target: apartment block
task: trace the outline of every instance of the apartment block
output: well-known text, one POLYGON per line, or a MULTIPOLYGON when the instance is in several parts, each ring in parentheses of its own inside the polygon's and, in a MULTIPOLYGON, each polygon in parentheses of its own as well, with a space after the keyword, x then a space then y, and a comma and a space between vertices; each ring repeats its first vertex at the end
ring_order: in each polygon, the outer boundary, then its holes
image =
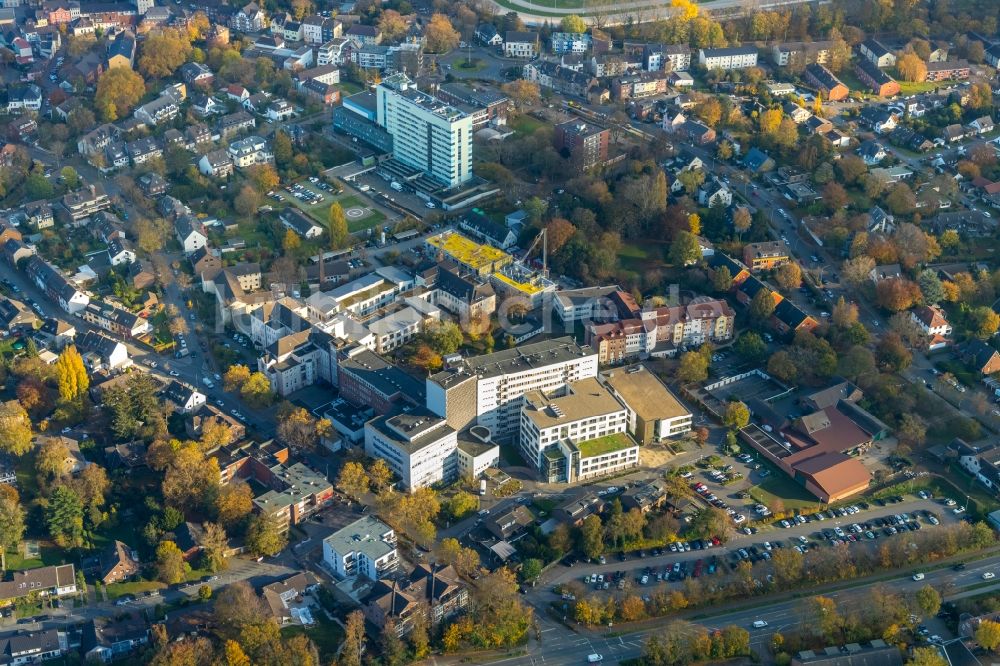
POLYGON ((367 516, 346 526, 323 540, 323 559, 327 567, 339 579, 363 577, 375 581, 395 572, 399 564, 396 546, 396 535, 392 528, 373 517, 367 516))
POLYGON ((457 432, 449 426, 444 418, 423 410, 376 418, 366 424, 364 438, 366 455, 383 459, 400 479, 404 487, 411 491, 443 482, 448 483, 458 479, 457 432))
POLYGON ((460 360, 426 380, 427 406, 432 412, 447 419, 449 425, 460 432, 473 423, 488 428, 494 441, 515 438, 520 428, 521 397, 527 392, 536 390, 549 391, 558 389, 570 382, 597 376, 598 362, 597 355, 591 348, 578 346, 570 336, 528 344, 494 353, 460 360))
POLYGON ((376 87, 378 125, 386 129, 393 138, 394 158, 405 165, 422 171, 430 178, 448 187, 460 186, 472 179, 472 145, 473 119, 471 115, 429 94, 420 92, 412 80, 401 72, 387 78, 376 87))
POLYGON ((641 364, 607 371, 601 377, 605 386, 627 409, 628 431, 642 445, 684 434, 692 429, 692 413, 652 371, 641 364))
POLYGON ((757 66, 758 52, 755 47, 730 47, 726 48, 699 49, 699 64, 708 70, 720 69, 725 71, 739 69, 744 69, 757 66))

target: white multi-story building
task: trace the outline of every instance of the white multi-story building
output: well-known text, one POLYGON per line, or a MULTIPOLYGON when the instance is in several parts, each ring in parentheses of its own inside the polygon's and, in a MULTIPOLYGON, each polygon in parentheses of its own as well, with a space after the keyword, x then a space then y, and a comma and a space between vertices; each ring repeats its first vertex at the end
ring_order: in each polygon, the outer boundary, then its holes
POLYGON ((446 418, 450 426, 460 431, 473 424, 486 426, 495 440, 515 438, 520 427, 521 397, 529 391, 554 391, 568 383, 597 376, 598 362, 596 353, 588 347, 580 347, 569 336, 525 345, 491 354, 461 360, 426 380, 427 406, 432 412, 446 418))
POLYGON ((672 45, 658 44, 647 46, 644 54, 645 60, 645 68, 649 71, 667 71, 674 72, 685 71, 690 68, 692 58, 691 49, 685 45, 672 45))
POLYGON ((928 339, 926 344, 929 350, 939 349, 947 345, 953 329, 941 307, 935 304, 919 306, 911 311, 911 319, 924 333, 928 339))
POLYGON ((636 365, 630 367, 616 368, 602 374, 602 379, 606 388, 624 405, 628 413, 628 431, 640 444, 647 444, 687 433, 692 429, 693 417, 691 412, 663 383, 655 374, 642 365, 636 365))
POLYGON ((458 478, 457 432, 447 424, 445 419, 429 412, 422 410, 393 416, 382 416, 366 424, 364 438, 366 455, 383 459, 401 480, 402 485, 411 491, 441 482, 451 482, 458 478))
POLYGON ((596 319, 602 319, 616 312, 614 304, 608 299, 621 289, 618 285, 610 285, 558 291, 554 294, 553 302, 553 312, 563 324, 571 325, 578 321, 588 321, 596 319))
POLYGON ((272 163, 274 159, 273 152, 264 138, 254 135, 234 142, 228 146, 228 152, 235 167, 240 168, 246 168, 258 164, 272 163))
POLYGON ((638 465, 638 445, 628 435, 628 411, 596 378, 588 378, 569 383, 555 392, 533 391, 524 394, 520 416, 520 449, 522 457, 537 468, 542 480, 549 482, 574 482, 618 472, 638 465))
POLYGON ((362 576, 374 581, 378 580, 395 571, 399 562, 396 547, 396 535, 391 527, 372 517, 366 516, 346 526, 323 540, 323 555, 326 566, 340 579, 354 578, 362 576))
POLYGON ((757 66, 758 52, 754 46, 742 47, 699 49, 699 63, 708 70, 725 70, 744 69, 757 66))
POLYGON ((395 159, 409 166, 423 171, 427 176, 451 188, 466 183, 472 178, 472 161, 473 117, 431 95, 418 91, 414 83, 403 73, 387 77, 377 88, 377 121, 393 138, 393 151, 395 159))

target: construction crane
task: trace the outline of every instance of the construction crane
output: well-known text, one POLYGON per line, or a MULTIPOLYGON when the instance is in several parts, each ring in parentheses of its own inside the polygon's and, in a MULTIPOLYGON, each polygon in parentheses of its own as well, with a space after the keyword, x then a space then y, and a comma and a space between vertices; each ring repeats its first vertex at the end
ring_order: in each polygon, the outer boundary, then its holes
POLYGON ((543 228, 521 258, 519 263, 526 265, 527 259, 535 248, 541 239, 543 247, 542 254, 542 275, 547 278, 548 277, 547 262, 547 230, 543 228))

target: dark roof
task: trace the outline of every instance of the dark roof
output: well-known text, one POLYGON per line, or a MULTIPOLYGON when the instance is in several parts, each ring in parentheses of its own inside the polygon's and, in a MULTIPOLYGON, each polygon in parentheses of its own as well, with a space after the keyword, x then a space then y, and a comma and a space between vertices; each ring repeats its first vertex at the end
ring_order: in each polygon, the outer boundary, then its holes
POLYGON ((786 298, 779 302, 774 311, 774 316, 780 321, 794 331, 810 316, 795 304, 786 298))

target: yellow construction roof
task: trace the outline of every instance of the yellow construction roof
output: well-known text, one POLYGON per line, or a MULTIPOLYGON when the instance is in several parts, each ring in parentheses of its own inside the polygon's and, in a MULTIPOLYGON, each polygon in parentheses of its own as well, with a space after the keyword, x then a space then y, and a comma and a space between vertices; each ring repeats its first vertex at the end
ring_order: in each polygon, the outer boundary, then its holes
POLYGON ((532 295, 542 291, 543 288, 534 283, 517 281, 506 275, 500 272, 496 272, 493 276, 500 281, 514 289, 529 295, 532 295))
POLYGON ((499 249, 477 243, 457 233, 450 233, 445 235, 434 236, 427 239, 427 243, 439 249, 457 261, 475 270, 488 266, 497 262, 509 263, 511 256, 499 249))

